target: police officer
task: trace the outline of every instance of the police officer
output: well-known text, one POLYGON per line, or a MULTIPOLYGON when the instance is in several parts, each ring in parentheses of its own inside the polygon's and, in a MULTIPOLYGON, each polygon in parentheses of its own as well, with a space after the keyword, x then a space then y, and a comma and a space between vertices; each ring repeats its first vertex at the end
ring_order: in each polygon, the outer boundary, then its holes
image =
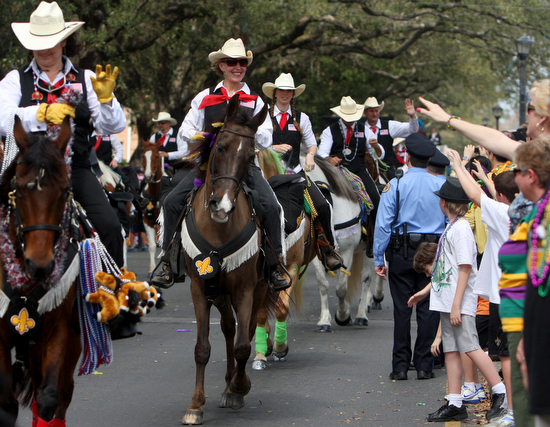
POLYGON ((446 180, 446 168, 450 166, 450 162, 448 157, 443 154, 438 148, 433 157, 429 161, 427 169, 428 173, 432 174, 436 176, 443 181, 443 184, 446 180))
MULTIPOLYGON (((423 241, 437 242, 445 227, 445 217, 439 207, 439 201, 434 192, 439 190, 444 181, 427 172, 427 166, 430 158, 434 156, 437 149, 426 137, 419 133, 413 133, 406 138, 405 143, 409 155, 407 162, 410 169, 402 178, 393 178, 382 193, 376 221, 374 240, 374 257, 376 273, 382 277, 386 277, 386 268, 384 264, 384 253, 388 262, 388 278, 394 306, 394 343, 390 379, 405 381, 412 356, 410 330, 410 321, 412 309, 407 306, 408 299, 416 292, 422 289, 429 283, 429 279, 423 274, 416 273, 413 268, 413 259, 416 248, 423 241)), ((429 311, 429 298, 416 305, 417 321, 417 337, 414 349, 414 363, 418 379, 426 379, 433 378, 433 359, 430 350, 438 325, 437 313, 429 311)))

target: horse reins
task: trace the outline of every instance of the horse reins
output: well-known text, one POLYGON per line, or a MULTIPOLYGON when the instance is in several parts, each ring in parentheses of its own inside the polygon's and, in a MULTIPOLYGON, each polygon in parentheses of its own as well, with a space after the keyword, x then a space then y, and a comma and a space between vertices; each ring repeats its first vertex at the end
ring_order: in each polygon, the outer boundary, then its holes
MULTIPOLYGON (((214 177, 213 169, 214 159, 216 153, 215 149, 210 163, 210 185, 211 191, 209 201, 205 200, 205 210, 207 210, 209 202, 213 195, 214 190, 213 187, 215 182, 219 180, 224 179, 231 180, 235 182, 237 186, 237 191, 234 199, 232 204, 235 204, 237 198, 240 191, 242 187, 242 179, 240 180, 233 176, 225 175, 214 177)), ((249 135, 228 129, 224 127, 218 133, 216 137, 222 133, 225 132, 231 133, 245 138, 250 138, 254 139, 255 135, 249 135)))

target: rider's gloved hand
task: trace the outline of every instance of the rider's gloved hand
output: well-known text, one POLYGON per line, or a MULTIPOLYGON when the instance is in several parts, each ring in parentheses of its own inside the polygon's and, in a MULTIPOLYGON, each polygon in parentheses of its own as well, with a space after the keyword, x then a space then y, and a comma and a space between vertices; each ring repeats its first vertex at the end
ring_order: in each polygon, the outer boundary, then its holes
POLYGON ((65 117, 68 115, 74 118, 75 116, 75 109, 68 104, 58 103, 49 104, 45 103, 41 103, 37 112, 36 116, 38 121, 55 124, 56 125, 61 125, 65 117))
POLYGON ((106 65, 105 71, 102 71, 102 66, 98 64, 96 67, 96 78, 91 77, 93 88, 97 95, 100 103, 106 103, 112 100, 114 96, 113 94, 116 84, 116 79, 118 75, 119 69, 115 66, 113 71, 111 74, 111 64, 106 65))

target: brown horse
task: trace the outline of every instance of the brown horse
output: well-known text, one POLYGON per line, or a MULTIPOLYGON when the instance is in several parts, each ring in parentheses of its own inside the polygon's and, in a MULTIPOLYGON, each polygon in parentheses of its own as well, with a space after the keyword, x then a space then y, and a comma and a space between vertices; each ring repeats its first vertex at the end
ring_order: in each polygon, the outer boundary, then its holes
POLYGON ((0 190, 0 207, 2 214, 2 242, 1 271, 3 276, 2 299, 9 295, 9 307, 2 314, 3 325, 0 329, 0 372, 10 385, 0 393, 0 411, 11 416, 11 420, 1 425, 14 426, 18 413, 18 397, 25 406, 32 402, 34 423, 37 427, 52 426, 60 427, 65 425, 65 415, 71 400, 74 387, 73 374, 81 352, 77 311, 75 278, 64 282, 65 277, 59 267, 67 250, 70 231, 70 211, 71 201, 70 182, 64 156, 71 134, 69 119, 65 120, 56 139, 25 133, 17 116, 13 133, 20 152, 2 178, 0 190), (44 299, 66 285, 64 295, 47 309, 42 306, 44 299), (17 359, 12 368, 11 350, 16 347, 17 359))
POLYGON ((202 424, 205 399, 204 384, 205 367, 210 357, 209 322, 211 306, 215 305, 221 313, 221 327, 225 337, 227 355, 226 386, 219 406, 240 410, 244 405, 244 397, 251 389, 251 382, 245 370, 251 351, 251 341, 255 331, 257 311, 268 300, 267 284, 263 278, 260 251, 261 233, 253 210, 243 190, 243 181, 254 158, 254 136, 259 125, 266 119, 267 107, 254 117, 250 117, 245 108, 240 106, 239 96, 234 96, 228 104, 225 122, 211 148, 209 140, 198 146, 202 163, 206 163, 205 184, 196 192, 190 209, 182 225, 182 242, 186 255, 187 266, 191 280, 191 290, 197 323, 197 342, 195 347, 196 385, 191 404, 186 411, 183 420, 183 424, 202 424), (236 240, 244 241, 229 254, 222 252, 223 248, 234 245, 236 240), (208 249, 199 249, 200 243, 196 240, 202 240, 208 249), (199 236, 192 232, 193 228, 198 231, 199 236), (213 277, 200 278, 209 275, 213 277))
MULTIPOLYGON (((300 217, 298 229, 287 237, 285 243, 287 247, 285 267, 291 276, 292 280, 291 288, 279 292, 277 303, 274 310, 276 319, 276 327, 275 340, 268 338, 270 334, 270 328, 267 311, 261 309, 258 315, 256 335, 256 355, 252 366, 253 370, 265 370, 267 366, 267 357, 272 349, 274 361, 284 360, 289 348, 286 338, 286 320, 289 314, 291 297, 297 307, 301 305, 302 284, 301 273, 316 256, 317 238, 312 229, 311 217, 303 211, 300 217), (271 349, 271 342, 274 347, 271 349)), ((267 149, 258 153, 259 163, 267 179, 282 172, 281 168, 277 166, 278 156, 273 150, 267 149)))
POLYGON ((143 146, 144 150, 142 162, 145 178, 145 186, 142 192, 143 198, 150 200, 146 210, 143 216, 143 220, 148 240, 148 249, 150 257, 150 262, 149 271, 153 271, 155 267, 157 221, 160 211, 159 201, 161 185, 161 178, 167 174, 164 171, 164 158, 159 155, 159 147, 158 143, 152 143, 143 139, 143 146))

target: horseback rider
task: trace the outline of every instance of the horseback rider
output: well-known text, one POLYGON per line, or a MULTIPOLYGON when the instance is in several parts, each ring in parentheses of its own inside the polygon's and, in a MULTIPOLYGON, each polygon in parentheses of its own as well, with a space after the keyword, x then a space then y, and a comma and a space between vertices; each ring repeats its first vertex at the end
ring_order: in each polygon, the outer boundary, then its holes
MULTIPOLYGON (((222 48, 209 54, 211 69, 225 78, 214 87, 208 88, 200 92, 191 102, 191 108, 187 114, 178 132, 178 140, 185 145, 187 154, 191 138, 200 136, 212 129, 212 123, 224 121, 227 103, 233 95, 238 93, 242 106, 248 108, 253 116, 259 113, 265 104, 258 95, 251 91, 247 84, 242 82, 248 65, 253 61, 252 51, 246 51, 242 40, 231 38, 225 42, 222 48)), ((164 251, 161 271, 152 277, 151 281, 159 286, 167 286, 173 282, 173 275, 169 262, 169 249, 170 241, 178 225, 177 221, 185 207, 187 197, 193 188, 196 172, 192 171, 172 190, 163 202, 163 228, 161 244, 164 251)), ((265 229, 278 256, 284 256, 283 237, 283 220, 281 208, 272 190, 258 166, 254 164, 250 168, 246 181, 247 185, 258 193, 260 202, 266 211, 265 229)), ((271 271, 269 280, 275 290, 286 289, 290 284, 278 269, 279 259, 266 251, 267 261, 271 271)), ((258 149, 262 150, 272 145, 272 122, 266 119, 259 127, 255 136, 255 144, 258 149)))
POLYGON ((88 138, 94 127, 103 135, 111 135, 123 131, 126 126, 126 120, 121 107, 113 93, 118 73, 117 66, 112 72, 109 64, 103 72, 101 65, 97 65, 96 72, 75 67, 67 56, 77 54, 80 47, 74 34, 85 22, 65 22, 62 11, 56 2, 42 2, 31 16, 29 23, 12 23, 12 29, 23 46, 30 51, 33 59, 29 65, 18 70, 12 70, 0 83, 0 137, 6 136, 9 131, 9 120, 15 112, 20 116, 26 132, 45 132, 47 127, 61 124, 67 115, 73 116, 75 124, 71 166, 71 184, 75 199, 81 204, 113 259, 119 266, 123 266, 123 239, 120 222, 109 204, 105 194, 91 168, 90 153, 95 147, 88 138), (82 94, 83 98, 74 108, 62 98, 72 91, 82 94), (91 128, 90 119, 94 122, 91 128))
MULTIPOLYGON (((303 112, 295 110, 294 101, 305 89, 305 83, 295 87, 293 78, 290 73, 282 73, 273 83, 269 82, 263 84, 262 90, 267 97, 274 100, 270 110, 270 114, 273 124, 273 143, 272 148, 279 153, 283 153, 281 161, 285 163, 290 173, 295 173, 306 179, 305 173, 315 168, 314 156, 317 152, 317 144, 309 117, 303 112), (307 149, 305 172, 300 163, 300 145, 302 140, 307 149)), ((335 248, 332 215, 332 208, 315 183, 308 180, 311 184, 307 189, 318 215, 317 219, 319 224, 317 237, 321 253, 321 259, 328 270, 333 271, 338 270, 342 265, 339 256, 335 254, 335 248)))

